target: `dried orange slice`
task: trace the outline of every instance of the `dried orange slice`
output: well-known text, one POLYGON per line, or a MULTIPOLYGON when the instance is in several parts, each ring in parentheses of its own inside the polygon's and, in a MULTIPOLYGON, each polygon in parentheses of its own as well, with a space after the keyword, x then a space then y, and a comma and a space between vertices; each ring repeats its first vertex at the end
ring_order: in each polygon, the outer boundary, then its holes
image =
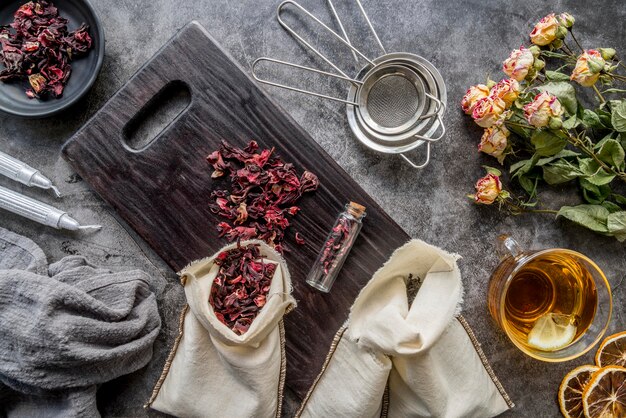
POLYGON ((599 370, 599 367, 588 365, 584 365, 574 369, 567 374, 563 380, 559 388, 558 399, 560 408, 562 413, 565 418, 584 418, 582 399, 583 392, 593 373, 599 370))
POLYGON ((583 392, 583 409, 585 417, 590 418, 622 418, 626 417, 626 368, 618 366, 606 366, 595 372, 592 376, 583 392))
POLYGON ((595 359, 596 364, 601 367, 612 365, 626 367, 626 331, 609 336, 603 340, 597 352, 595 359))

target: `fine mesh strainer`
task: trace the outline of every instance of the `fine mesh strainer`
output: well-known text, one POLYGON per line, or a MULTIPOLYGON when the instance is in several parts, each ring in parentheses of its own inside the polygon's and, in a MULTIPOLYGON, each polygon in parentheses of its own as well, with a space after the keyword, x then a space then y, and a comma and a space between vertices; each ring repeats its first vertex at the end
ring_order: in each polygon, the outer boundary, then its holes
POLYGON ((351 44, 341 21, 331 0, 327 0, 333 15, 343 35, 335 32, 295 1, 286 0, 277 8, 277 18, 282 27, 305 46, 333 68, 335 72, 328 72, 275 59, 264 57, 257 59, 252 66, 252 72, 255 79, 262 83, 345 103, 350 127, 357 138, 366 146, 380 152, 400 155, 415 168, 423 168, 428 164, 430 157, 430 145, 443 137, 446 131, 441 117, 445 110, 446 88, 441 75, 433 65, 422 57, 407 53, 387 53, 373 27, 359 0, 355 0, 383 55, 375 59, 370 59, 351 44), (281 19, 281 13, 289 4, 309 17, 352 51, 355 60, 359 63, 359 58, 367 62, 355 77, 350 77, 335 64, 305 40, 281 19), (256 72, 257 65, 264 61, 312 72, 350 82, 347 99, 343 99, 274 82, 260 78, 256 72), (424 144, 426 145, 425 161, 419 164, 415 163, 404 154, 424 144))

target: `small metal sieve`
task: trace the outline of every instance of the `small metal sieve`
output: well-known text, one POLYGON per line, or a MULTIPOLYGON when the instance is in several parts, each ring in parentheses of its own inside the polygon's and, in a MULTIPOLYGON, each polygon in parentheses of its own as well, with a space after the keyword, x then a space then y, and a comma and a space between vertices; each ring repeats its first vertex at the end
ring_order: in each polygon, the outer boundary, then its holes
POLYGON ((430 157, 430 144, 442 138, 446 131, 441 117, 445 110, 446 90, 442 77, 433 65, 422 57, 406 53, 390 53, 386 52, 359 0, 355 0, 363 16, 383 53, 381 57, 371 60, 351 44, 331 0, 328 3, 343 35, 338 34, 293 0, 286 0, 277 8, 277 20, 290 34, 333 68, 336 72, 328 72, 275 59, 263 57, 256 60, 252 66, 252 73, 255 79, 262 83, 345 103, 350 127, 357 139, 369 148, 385 153, 399 154, 415 168, 422 168, 428 164, 430 157), (286 5, 291 5, 313 20, 350 49, 357 62, 360 58, 368 62, 355 77, 350 77, 329 59, 311 45, 281 19, 281 14, 286 5), (350 82, 347 99, 343 99, 274 82, 260 78, 256 72, 257 65, 264 61, 312 72, 350 82), (426 143, 426 160, 418 165, 403 154, 426 143))

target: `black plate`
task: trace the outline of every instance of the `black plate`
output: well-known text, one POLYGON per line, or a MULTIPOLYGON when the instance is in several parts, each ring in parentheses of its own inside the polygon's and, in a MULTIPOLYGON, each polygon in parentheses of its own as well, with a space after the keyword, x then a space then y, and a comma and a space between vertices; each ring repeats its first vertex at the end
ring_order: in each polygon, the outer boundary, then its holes
MULTIPOLYGON (((60 99, 51 97, 45 100, 29 99, 25 94, 25 90, 28 85, 27 81, 21 82, 0 83, 0 110, 18 116, 34 118, 40 118, 50 116, 67 108, 76 102, 87 93, 95 81, 103 63, 105 44, 104 32, 101 23, 94 10, 87 0, 53 0, 54 5, 59 9, 59 14, 68 20, 68 27, 70 31, 78 28, 84 21, 89 27, 89 33, 93 41, 93 46, 87 55, 71 62, 72 73, 60 99)), ((13 13, 28 0, 0 0, 0 24, 5 25, 13 21, 13 13)))

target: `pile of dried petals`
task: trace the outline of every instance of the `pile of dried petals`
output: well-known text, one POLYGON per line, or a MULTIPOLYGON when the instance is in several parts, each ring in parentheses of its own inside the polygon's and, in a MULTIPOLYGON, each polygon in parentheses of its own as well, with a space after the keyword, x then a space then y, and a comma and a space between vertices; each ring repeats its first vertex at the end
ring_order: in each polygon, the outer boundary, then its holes
POLYGON ((240 246, 221 253, 216 257, 215 262, 220 268, 212 286, 209 301, 217 318, 240 336, 246 332, 266 302, 266 297, 271 285, 271 281, 276 269, 276 264, 266 264, 259 260, 260 256, 260 250, 258 245, 251 244, 247 246, 240 246))
POLYGON ((71 74, 71 68, 70 61, 87 53, 92 45, 92 40, 89 34, 87 25, 83 24, 75 31, 69 33, 67 26, 68 20, 60 16, 56 7, 51 3, 45 0, 29 1, 17 9, 14 15, 14 20, 9 26, 0 26, 0 61, 5 67, 0 73, 0 81, 7 82, 28 79, 31 88, 26 90, 26 95, 30 98, 43 98, 49 95, 56 97, 61 96, 71 74))
MULTIPOLYGON (((213 178, 228 176, 231 186, 227 189, 219 189, 212 192, 210 206, 211 211, 228 220, 217 225, 221 236, 225 236, 230 240, 240 239, 245 240, 256 238, 263 240, 280 252, 284 251, 282 244, 284 233, 290 223, 288 218, 296 215, 300 208, 294 205, 303 193, 316 190, 319 184, 318 176, 306 170, 299 178, 293 164, 285 162, 274 154, 274 148, 260 150, 256 141, 250 141, 246 148, 242 149, 233 146, 223 140, 221 147, 208 156, 207 161, 214 167, 213 178)), ((295 237, 297 244, 305 243, 298 232, 295 237)))

